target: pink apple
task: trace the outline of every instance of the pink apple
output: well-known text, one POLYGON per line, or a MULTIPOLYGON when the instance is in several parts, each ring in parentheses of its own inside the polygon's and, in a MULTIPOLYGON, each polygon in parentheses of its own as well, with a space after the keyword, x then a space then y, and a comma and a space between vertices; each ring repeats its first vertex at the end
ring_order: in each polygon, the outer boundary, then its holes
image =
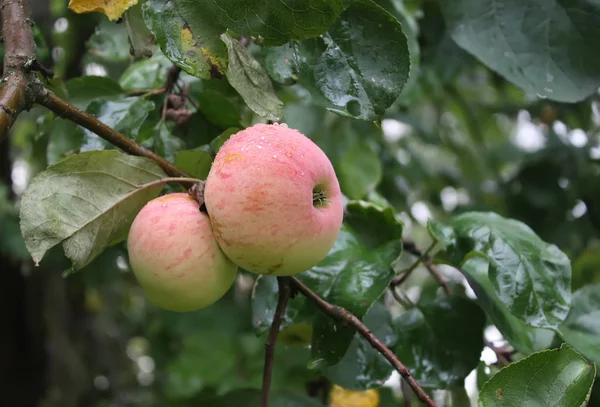
POLYGON ((197 310, 212 304, 222 297, 232 285, 238 268, 224 255, 214 238, 209 218, 205 213, 200 212, 198 203, 186 193, 171 193, 157 198, 147 203, 134 220, 128 236, 128 247, 130 266, 149 301, 158 307, 180 312, 197 310))
POLYGON ((323 260, 333 245, 340 231, 343 215, 340 187, 331 162, 322 150, 306 136, 284 125, 257 124, 231 136, 219 151, 213 163, 205 185, 205 201, 215 237, 223 251, 238 266, 255 273, 279 276, 295 275, 311 268, 323 260))

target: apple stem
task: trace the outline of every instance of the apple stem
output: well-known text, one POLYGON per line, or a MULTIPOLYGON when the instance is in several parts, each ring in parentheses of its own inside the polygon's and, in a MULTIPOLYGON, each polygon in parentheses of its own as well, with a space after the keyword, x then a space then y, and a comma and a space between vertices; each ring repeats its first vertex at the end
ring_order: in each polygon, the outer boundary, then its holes
POLYGON ((313 190, 313 206, 317 207, 321 207, 326 205, 330 203, 330 201, 327 197, 325 192, 326 191, 314 189, 316 190, 313 190))
POLYGON ((282 322, 285 316, 285 312, 287 305, 292 293, 290 277, 277 277, 279 289, 279 294, 278 301, 268 337, 265 346, 265 360, 263 373, 262 394, 262 398, 261 407, 268 407, 269 403, 269 397, 275 350, 275 346, 280 328, 282 322))
POLYGON ((199 203, 200 209, 201 211, 206 212, 205 199, 204 200, 205 181, 199 181, 194 184, 188 189, 188 194, 199 203))

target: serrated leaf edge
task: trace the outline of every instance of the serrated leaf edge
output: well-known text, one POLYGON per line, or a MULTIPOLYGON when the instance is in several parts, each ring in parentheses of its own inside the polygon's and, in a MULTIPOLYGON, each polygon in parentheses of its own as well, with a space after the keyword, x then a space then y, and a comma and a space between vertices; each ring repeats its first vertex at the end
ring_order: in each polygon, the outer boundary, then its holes
POLYGON ((565 342, 558 348, 546 349, 541 351, 535 352, 531 354, 526 357, 519 360, 503 367, 496 373, 486 381, 480 390, 477 403, 478 403, 478 407, 487 407, 487 405, 480 401, 481 391, 493 380, 495 376, 499 374, 504 370, 517 365, 525 361, 531 357, 535 355, 560 351, 566 349, 572 351, 594 369, 594 379, 586 397, 583 404, 580 405, 580 407, 585 407, 587 404, 591 395, 596 374, 596 367, 595 363, 591 362, 572 346, 565 342))

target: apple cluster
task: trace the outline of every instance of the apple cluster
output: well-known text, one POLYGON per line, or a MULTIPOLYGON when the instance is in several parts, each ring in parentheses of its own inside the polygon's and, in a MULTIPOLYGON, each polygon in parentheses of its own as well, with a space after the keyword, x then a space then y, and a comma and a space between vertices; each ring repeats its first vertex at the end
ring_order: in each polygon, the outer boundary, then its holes
POLYGON ((324 259, 336 240, 342 224, 343 212, 340 188, 333 166, 323 151, 305 135, 282 124, 256 124, 231 136, 218 151, 206 181, 204 191, 204 201, 207 213, 201 211, 199 202, 186 193, 173 193, 161 196, 147 203, 134 219, 128 237, 128 248, 130 265, 147 298, 155 305, 169 310, 182 312, 197 310, 212 304, 225 295, 234 282, 238 267, 256 274, 278 276, 291 276, 312 268, 324 259))

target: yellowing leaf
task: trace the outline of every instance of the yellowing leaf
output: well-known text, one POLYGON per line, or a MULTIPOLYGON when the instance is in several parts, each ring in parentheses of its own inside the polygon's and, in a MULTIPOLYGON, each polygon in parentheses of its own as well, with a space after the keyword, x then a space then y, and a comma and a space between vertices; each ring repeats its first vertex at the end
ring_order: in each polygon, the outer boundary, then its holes
POLYGON ((338 385, 334 385, 331 392, 331 400, 330 407, 379 407, 380 397, 378 391, 374 389, 372 389, 365 391, 358 391, 348 390, 338 385))
POLYGON ((100 12, 106 15, 111 21, 115 21, 119 19, 127 9, 137 4, 139 0, 70 0, 68 8, 74 12, 80 14, 92 12, 100 12))

